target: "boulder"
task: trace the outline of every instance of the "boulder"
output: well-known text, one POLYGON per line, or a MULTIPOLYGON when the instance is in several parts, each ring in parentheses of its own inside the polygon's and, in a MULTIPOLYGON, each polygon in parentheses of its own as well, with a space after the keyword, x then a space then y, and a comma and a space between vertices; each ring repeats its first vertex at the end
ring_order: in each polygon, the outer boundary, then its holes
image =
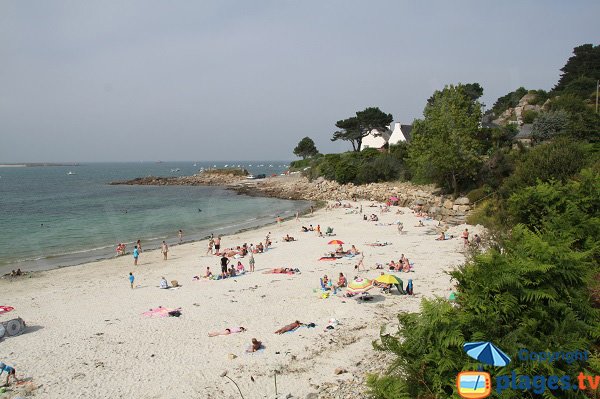
POLYGON ((466 197, 459 197, 461 198, 457 198, 454 202, 455 205, 468 205, 470 204, 470 200, 466 197))

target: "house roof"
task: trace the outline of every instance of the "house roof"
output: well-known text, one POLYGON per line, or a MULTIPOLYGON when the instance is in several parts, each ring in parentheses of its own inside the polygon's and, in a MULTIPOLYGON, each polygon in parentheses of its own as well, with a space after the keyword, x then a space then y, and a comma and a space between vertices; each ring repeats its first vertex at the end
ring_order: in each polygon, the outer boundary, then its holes
POLYGON ((411 125, 401 125, 401 129, 407 141, 410 141, 412 137, 411 133, 413 126, 411 125))
POLYGON ((532 138, 532 124, 525 124, 521 126, 520 127, 517 135, 513 138, 517 140, 522 139, 528 139, 532 138))

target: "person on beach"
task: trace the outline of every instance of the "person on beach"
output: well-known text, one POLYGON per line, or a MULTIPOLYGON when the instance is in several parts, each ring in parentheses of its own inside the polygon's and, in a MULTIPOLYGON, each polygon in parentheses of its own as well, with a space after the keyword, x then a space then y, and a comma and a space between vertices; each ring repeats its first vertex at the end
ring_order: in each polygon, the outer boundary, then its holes
POLYGON ((7 365, 1 361, 0 362, 0 377, 4 371, 5 372, 7 373, 6 382, 3 386, 9 386, 11 376, 13 377, 16 382, 18 382, 18 380, 16 376, 16 370, 12 367, 7 365))
POLYGON ((360 258, 358 263, 355 266, 355 270, 360 271, 360 267, 362 266, 364 270, 364 253, 365 252, 361 253, 361 258, 360 258))
POLYGON ((219 234, 214 240, 215 255, 220 255, 221 237, 219 234))
POLYGON ((206 270, 205 276, 203 277, 207 278, 211 278, 213 275, 211 269, 210 271, 210 267, 207 267, 206 270))
POLYGON ((310 210, 311 216, 313 214, 314 210, 313 206, 311 204, 310 210))
POLYGON ((296 216, 295 220, 298 221, 299 221, 299 212, 297 211, 295 216, 296 216))
POLYGON ((224 253, 220 260, 221 262, 221 275, 223 279, 227 277, 228 269, 228 265, 230 261, 226 256, 224 253))
POLYGON ((236 327, 228 328, 222 331, 216 331, 207 333, 209 337, 213 337, 223 335, 229 335, 231 334, 245 332, 246 328, 241 326, 240 327, 236 327))
POLYGON ((138 239, 136 243, 137 244, 138 252, 140 253, 144 252, 142 250, 141 240, 138 239))
POLYGON ((468 240, 469 236, 469 233, 467 228, 466 227, 463 233, 462 232, 462 237, 464 241, 464 245, 467 246, 468 246, 469 242, 468 240))
POLYGON ((183 239, 183 231, 180 229, 179 228, 178 235, 179 239, 179 243, 182 243, 183 239))
POLYGON ((128 280, 129 278, 130 285, 132 290, 134 287, 134 279, 135 279, 131 271, 129 274, 128 280))
POLYGON ((292 331, 304 324, 302 323, 297 320, 296 321, 281 328, 275 331, 275 334, 282 334, 289 331, 292 331))
POLYGON ((279 215, 276 217, 276 223, 277 221, 278 225, 282 225, 281 224, 283 220, 279 215))
POLYGON ((251 342, 251 346, 245 351, 250 353, 255 352, 261 349, 262 347, 262 343, 255 338, 252 338, 251 342))
POLYGON ((168 245, 163 239, 161 247, 161 252, 163 255, 164 260, 167 260, 167 256, 169 248, 168 249, 168 245))
POLYGON ((133 255, 134 261, 134 265, 136 266, 138 265, 139 251, 137 244, 135 247, 134 245, 133 255))
POLYGON ((212 237, 209 240, 208 244, 208 248, 206 253, 207 255, 210 254, 212 255, 213 252, 214 240, 212 237))
POLYGON ((160 281, 159 286, 160 289, 166 289, 170 288, 167 281, 163 276, 160 281))
POLYGON ((338 287, 345 287, 347 286, 347 282, 346 278, 341 271, 339 274, 338 283, 338 287))
POLYGON ((249 266, 250 272, 254 272, 255 264, 255 260, 252 252, 250 253, 249 266))

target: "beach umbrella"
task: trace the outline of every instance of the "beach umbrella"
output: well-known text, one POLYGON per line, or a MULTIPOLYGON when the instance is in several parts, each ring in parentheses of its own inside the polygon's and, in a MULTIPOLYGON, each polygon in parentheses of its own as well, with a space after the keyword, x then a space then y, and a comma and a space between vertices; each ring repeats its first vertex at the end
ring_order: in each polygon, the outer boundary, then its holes
POLYGON ((471 357, 482 363, 490 365, 504 367, 512 360, 502 351, 490 342, 470 342, 463 345, 464 351, 471 357))
POLYGON ((347 287, 347 291, 351 293, 358 293, 365 292, 369 290, 373 287, 372 282, 373 281, 366 279, 358 278, 353 280, 349 283, 347 287))
POLYGON ((396 276, 388 274, 384 274, 386 275, 381 275, 375 279, 375 281, 386 284, 401 284, 401 283, 396 276))
POLYGON ((6 313, 10 312, 15 309, 14 308, 9 306, 0 306, 0 315, 6 313))
POLYGON ((331 240, 331 241, 327 243, 330 245, 343 245, 344 243, 343 241, 339 240, 331 240))

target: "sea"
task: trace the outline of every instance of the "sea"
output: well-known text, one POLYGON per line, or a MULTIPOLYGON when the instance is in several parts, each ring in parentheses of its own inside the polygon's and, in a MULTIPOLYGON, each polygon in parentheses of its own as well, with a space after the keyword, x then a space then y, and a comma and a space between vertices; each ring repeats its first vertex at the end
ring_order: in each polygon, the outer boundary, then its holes
POLYGON ((196 174, 200 169, 242 167, 254 175, 263 174, 268 176, 281 173, 287 169, 289 162, 276 161, 189 162, 87 163, 61 166, 0 167, 0 276, 18 268, 24 271, 38 271, 79 264, 114 257, 117 243, 126 243, 129 253, 133 248, 133 244, 140 239, 144 250, 158 248, 163 239, 172 246, 179 243, 178 231, 183 229, 183 242, 189 242, 204 239, 211 234, 227 234, 275 222, 276 216, 289 217, 310 207, 310 202, 241 195, 221 187, 207 186, 144 186, 110 185, 109 182, 148 176, 183 176, 196 174))

